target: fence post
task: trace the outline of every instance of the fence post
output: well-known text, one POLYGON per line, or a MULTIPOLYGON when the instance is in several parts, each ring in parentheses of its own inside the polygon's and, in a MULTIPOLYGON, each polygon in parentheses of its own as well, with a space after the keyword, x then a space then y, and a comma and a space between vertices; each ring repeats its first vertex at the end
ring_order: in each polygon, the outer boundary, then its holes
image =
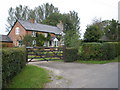
POLYGON ((66 55, 66 46, 63 46, 63 59, 65 63, 66 55))

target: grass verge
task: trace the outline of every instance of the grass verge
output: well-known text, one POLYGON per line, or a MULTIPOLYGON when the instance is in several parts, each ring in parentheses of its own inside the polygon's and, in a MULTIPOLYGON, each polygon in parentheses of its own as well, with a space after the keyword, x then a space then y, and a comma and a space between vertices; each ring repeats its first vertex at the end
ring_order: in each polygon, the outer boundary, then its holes
POLYGON ((27 65, 18 75, 13 78, 11 82, 8 86, 8 88, 44 88, 45 84, 49 82, 50 80, 50 78, 49 78, 47 70, 46 70, 42 68, 36 67, 38 66, 27 65))
POLYGON ((114 58, 116 59, 110 60, 103 60, 99 61, 91 60, 86 61, 80 60, 74 61, 78 63, 93 64, 102 64, 115 62, 120 62, 120 56, 118 57, 114 58))

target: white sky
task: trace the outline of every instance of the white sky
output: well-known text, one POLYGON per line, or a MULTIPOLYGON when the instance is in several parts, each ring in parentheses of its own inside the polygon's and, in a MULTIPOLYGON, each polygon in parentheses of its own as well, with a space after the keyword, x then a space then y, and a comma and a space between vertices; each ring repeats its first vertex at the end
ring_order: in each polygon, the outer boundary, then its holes
POLYGON ((85 33, 86 26, 92 22, 93 18, 98 17, 96 18, 101 18, 103 20, 107 20, 116 19, 117 21, 118 17, 118 3, 120 0, 2 0, 0 4, 0 34, 5 34, 5 35, 9 32, 6 32, 6 25, 4 24, 7 24, 8 11, 10 7, 16 8, 15 7, 21 4, 21 5, 25 5, 30 7, 29 8, 33 9, 33 8, 43 4, 43 3, 47 3, 47 2, 51 4, 51 3, 60 10, 61 13, 68 13, 71 9, 71 11, 74 10, 79 13, 78 14, 80 19, 80 27, 82 35, 83 35, 84 31, 85 33))

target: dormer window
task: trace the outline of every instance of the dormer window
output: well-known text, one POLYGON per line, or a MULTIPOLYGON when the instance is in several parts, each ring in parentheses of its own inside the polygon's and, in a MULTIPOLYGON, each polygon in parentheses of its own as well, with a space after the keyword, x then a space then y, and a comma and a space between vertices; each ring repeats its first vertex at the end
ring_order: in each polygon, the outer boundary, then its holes
POLYGON ((18 27, 16 27, 15 32, 16 35, 19 35, 20 33, 20 28, 18 27))
POLYGON ((36 34, 33 30, 32 35, 32 37, 36 37, 36 34))

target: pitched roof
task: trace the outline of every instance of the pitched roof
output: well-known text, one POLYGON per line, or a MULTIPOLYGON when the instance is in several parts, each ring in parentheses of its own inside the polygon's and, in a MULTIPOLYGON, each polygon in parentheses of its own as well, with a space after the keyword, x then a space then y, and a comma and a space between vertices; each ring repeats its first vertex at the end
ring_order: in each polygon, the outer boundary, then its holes
POLYGON ((0 35, 0 41, 5 42, 14 42, 6 35, 0 35))
POLYGON ((27 30, 34 31, 47 32, 57 34, 59 34, 63 31, 57 27, 43 24, 36 23, 32 23, 28 21, 18 20, 19 23, 27 30))

